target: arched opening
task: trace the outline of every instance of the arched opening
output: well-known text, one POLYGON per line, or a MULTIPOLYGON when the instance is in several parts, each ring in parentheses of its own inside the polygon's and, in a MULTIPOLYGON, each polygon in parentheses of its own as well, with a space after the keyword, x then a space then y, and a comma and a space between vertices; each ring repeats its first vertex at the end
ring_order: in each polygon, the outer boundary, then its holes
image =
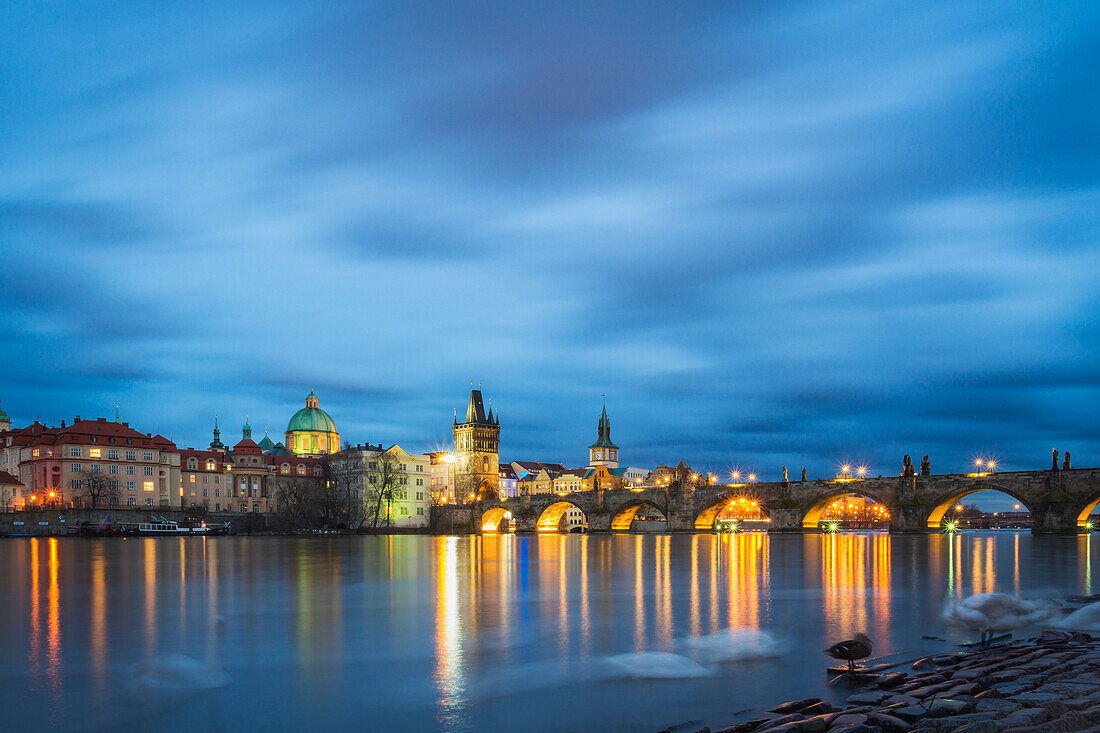
POLYGON ((483 513, 481 523, 481 528, 483 532, 514 532, 514 526, 512 522, 512 516, 511 512, 501 507, 494 507, 483 513))
POLYGON ((667 516, 651 502, 641 502, 624 508, 612 517, 611 531, 631 532, 629 531, 649 533, 667 531, 667 516))
POLYGON ((538 532, 580 532, 587 531, 588 524, 587 517, 581 509, 571 502, 559 501, 548 506, 540 515, 535 526, 538 532))
POLYGON ((694 525, 696 530, 703 531, 719 530, 727 526, 731 527, 735 525, 740 529, 766 529, 770 519, 764 511, 761 502, 756 497, 742 494, 726 494, 704 509, 697 515, 694 525))
POLYGON ((1081 531, 1090 531, 1094 528, 1100 527, 1100 518, 1093 520, 1092 516, 1100 502, 1100 496, 1086 504, 1078 515, 1077 520, 1077 528, 1081 531))
POLYGON ((928 529, 939 529, 947 522, 954 522, 958 528, 987 529, 1022 529, 1031 527, 1031 511, 1022 500, 998 486, 988 485, 978 486, 941 498, 929 514, 926 525, 928 529), (973 494, 982 494, 977 499, 967 502, 961 500, 973 494))
POLYGON ((802 523, 803 529, 813 530, 820 529, 825 524, 837 529, 884 529, 888 527, 890 518, 889 509, 870 496, 854 490, 827 496, 819 500, 807 511, 802 523))

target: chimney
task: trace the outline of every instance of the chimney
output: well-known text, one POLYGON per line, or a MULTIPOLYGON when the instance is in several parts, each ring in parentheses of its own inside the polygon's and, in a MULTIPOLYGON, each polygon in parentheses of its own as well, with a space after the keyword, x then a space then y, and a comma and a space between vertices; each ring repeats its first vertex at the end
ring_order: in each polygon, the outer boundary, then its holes
POLYGON ((80 420, 81 419, 79 414, 75 416, 74 420, 74 424, 79 422, 80 420))

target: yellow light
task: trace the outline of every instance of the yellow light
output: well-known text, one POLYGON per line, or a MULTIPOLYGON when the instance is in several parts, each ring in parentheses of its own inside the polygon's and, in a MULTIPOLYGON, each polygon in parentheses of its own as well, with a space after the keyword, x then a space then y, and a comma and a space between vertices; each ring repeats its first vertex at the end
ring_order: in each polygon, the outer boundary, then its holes
POLYGON ((850 465, 846 464, 845 464, 841 466, 841 469, 842 473, 848 473, 851 469, 850 465))
POLYGON ((757 477, 756 476, 755 474, 750 474, 748 477, 749 481, 755 481, 757 477))
POLYGON ((697 474, 693 474, 692 476, 692 480, 696 480, 698 479, 698 475, 697 474))
POLYGON ((987 467, 992 470, 993 469, 995 469, 996 465, 995 461, 990 461, 987 463, 987 467))
POLYGON ((50 498, 54 498, 56 496, 55 492, 50 491, 49 494, 50 498))

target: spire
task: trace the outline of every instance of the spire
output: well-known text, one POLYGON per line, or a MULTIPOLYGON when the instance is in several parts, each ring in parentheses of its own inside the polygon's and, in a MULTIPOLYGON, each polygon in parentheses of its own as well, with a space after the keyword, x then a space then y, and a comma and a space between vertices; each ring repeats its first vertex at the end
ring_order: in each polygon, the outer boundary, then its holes
POLYGON ((454 409, 454 425, 457 425, 457 409, 454 409))
POLYGON ((494 424, 494 420, 492 407, 491 398, 489 400, 489 408, 487 418, 487 420, 490 424, 494 424))
POLYGON ((210 450, 220 450, 224 448, 224 444, 220 441, 220 430, 218 424, 218 416, 216 412, 215 417, 215 424, 213 430, 213 439, 210 445, 210 450))
POLYGON ((114 421, 117 425, 121 423, 119 410, 119 405, 120 404, 116 403, 116 414, 114 420, 114 421))
POLYGON ((471 390, 467 411, 466 419, 466 423, 486 424, 486 419, 482 395, 481 390, 471 390))
POLYGON ((252 429, 250 425, 247 416, 246 421, 242 428, 243 439, 250 440, 252 439, 252 429))
POLYGON ((610 430, 610 423, 606 409, 606 403, 604 403, 600 419, 598 425, 598 439, 591 447, 616 447, 611 440, 610 430))

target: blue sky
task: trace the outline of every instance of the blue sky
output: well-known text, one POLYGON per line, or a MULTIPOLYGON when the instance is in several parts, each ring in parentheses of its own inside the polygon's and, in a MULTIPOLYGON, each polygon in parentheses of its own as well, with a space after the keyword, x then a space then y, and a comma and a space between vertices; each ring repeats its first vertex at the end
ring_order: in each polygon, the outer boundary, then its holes
POLYGON ((744 467, 774 479, 784 464, 825 476, 844 460, 867 462, 874 474, 899 472, 902 454, 931 455, 935 471, 962 470, 976 454, 996 455, 1005 468, 1046 466, 1052 447, 1072 450, 1077 464, 1098 464, 1100 199, 1100 4, 1084 2, 514 3, 178 3, 174 4, 10 3, 0 10, 0 306, 0 401, 17 423, 109 414, 117 401, 130 422, 188 445, 204 445, 216 410, 232 434, 245 417, 276 435, 313 387, 347 439, 430 449, 447 443, 452 412, 478 379, 502 416, 502 456, 584 463, 605 393, 615 438, 631 465, 687 459, 704 468, 744 467))

